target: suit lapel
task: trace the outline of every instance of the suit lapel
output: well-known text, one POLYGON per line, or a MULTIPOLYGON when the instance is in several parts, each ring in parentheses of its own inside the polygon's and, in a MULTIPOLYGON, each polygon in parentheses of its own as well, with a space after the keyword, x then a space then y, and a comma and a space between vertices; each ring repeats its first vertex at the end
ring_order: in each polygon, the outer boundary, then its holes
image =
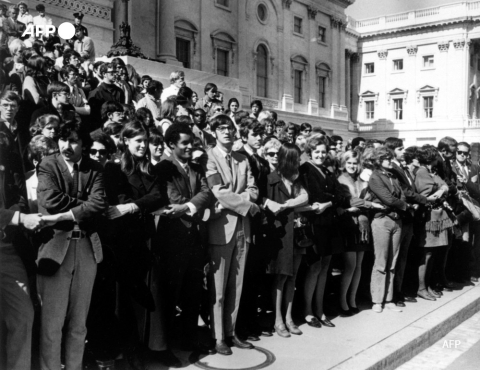
MULTIPOLYGON (((191 199, 192 193, 190 178, 188 178, 186 173, 185 171, 178 161, 173 158, 173 155, 169 160, 175 165, 180 175, 180 179, 179 177, 177 183, 179 187, 179 190, 183 191, 182 192, 182 194, 189 196, 191 199)), ((190 171, 190 177, 191 175, 191 171, 190 171)))
POLYGON ((212 148, 212 152, 216 158, 219 165, 219 167, 224 183, 231 183, 233 187, 233 184, 232 171, 228 168, 225 157, 224 158, 223 152, 217 147, 212 148))
MULTIPOLYGON (((84 157, 80 165, 79 172, 79 185, 78 191, 80 200, 84 198, 84 194, 87 190, 89 186, 89 184, 93 175, 93 171, 92 170, 88 159, 84 157)), ((72 183, 73 185, 73 180, 72 183)))
POLYGON ((70 195, 73 185, 73 179, 71 174, 63 157, 61 154, 57 154, 57 160, 61 174, 64 180, 66 187, 65 192, 70 195))
POLYGON ((239 162, 237 158, 236 157, 236 153, 232 151, 231 155, 232 157, 232 171, 233 183, 234 189, 236 188, 237 184, 237 174, 239 166, 239 162))

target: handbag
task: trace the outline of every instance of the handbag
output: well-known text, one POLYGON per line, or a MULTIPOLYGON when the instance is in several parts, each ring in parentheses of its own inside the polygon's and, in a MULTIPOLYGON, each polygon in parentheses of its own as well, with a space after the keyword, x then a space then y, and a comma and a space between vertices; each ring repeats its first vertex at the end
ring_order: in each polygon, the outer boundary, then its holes
POLYGON ((305 248, 313 246, 313 240, 311 237, 311 226, 306 217, 300 214, 296 214, 294 221, 294 243, 296 248, 305 248))

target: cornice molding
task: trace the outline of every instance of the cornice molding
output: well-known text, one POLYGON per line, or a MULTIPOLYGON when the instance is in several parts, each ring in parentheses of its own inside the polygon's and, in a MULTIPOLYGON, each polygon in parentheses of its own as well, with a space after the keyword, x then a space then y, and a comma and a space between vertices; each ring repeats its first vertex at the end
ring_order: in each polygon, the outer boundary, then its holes
POLYGON ((466 23, 465 24, 477 23, 480 22, 480 18, 473 19, 470 17, 464 17, 455 19, 436 22, 428 23, 429 24, 407 26, 395 29, 389 29, 374 31, 362 34, 362 32, 356 30, 359 34, 359 39, 373 38, 379 36, 390 34, 410 32, 418 30, 422 30, 432 28, 442 27, 450 25, 466 23))

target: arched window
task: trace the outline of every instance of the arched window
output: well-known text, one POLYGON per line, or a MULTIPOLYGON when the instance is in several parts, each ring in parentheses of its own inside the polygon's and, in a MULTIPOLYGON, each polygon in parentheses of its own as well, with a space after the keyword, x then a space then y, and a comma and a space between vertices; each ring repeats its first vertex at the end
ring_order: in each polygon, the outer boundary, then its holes
POLYGON ((267 50, 264 45, 259 45, 257 49, 257 63, 256 67, 257 73, 257 96, 262 97, 267 97, 268 91, 268 73, 267 50))

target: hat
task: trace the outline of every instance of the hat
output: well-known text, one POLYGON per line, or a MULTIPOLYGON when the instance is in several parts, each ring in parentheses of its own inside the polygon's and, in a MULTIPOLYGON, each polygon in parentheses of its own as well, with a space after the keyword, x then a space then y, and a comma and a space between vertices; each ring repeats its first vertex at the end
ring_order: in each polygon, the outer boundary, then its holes
POLYGON ((77 12, 73 14, 74 18, 83 19, 84 15, 82 12, 77 12))
POLYGON ((43 4, 39 4, 36 6, 36 10, 40 12, 44 12, 45 10, 45 6, 43 4))

